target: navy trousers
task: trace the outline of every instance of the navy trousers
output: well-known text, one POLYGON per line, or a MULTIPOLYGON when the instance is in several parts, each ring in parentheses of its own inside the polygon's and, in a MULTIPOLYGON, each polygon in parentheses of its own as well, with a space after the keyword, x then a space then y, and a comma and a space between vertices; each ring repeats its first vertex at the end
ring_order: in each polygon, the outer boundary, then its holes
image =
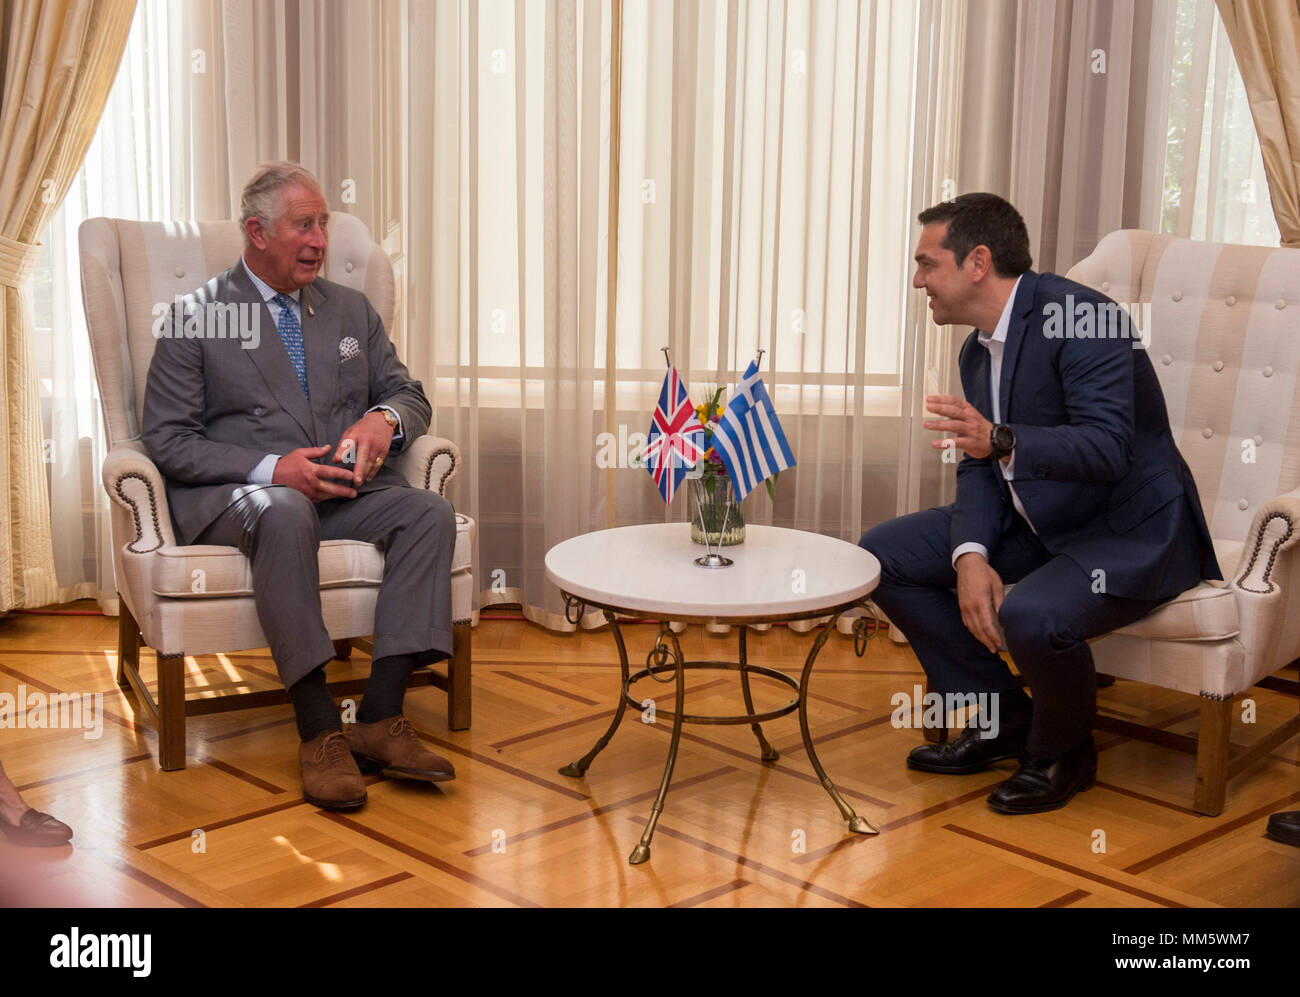
MULTIPOLYGON (((1050 554, 1018 514, 989 558, 1004 584, 1016 583, 998 612, 1007 648, 1033 695, 1033 718, 1027 750, 1036 757, 1055 758, 1088 740, 1096 716, 1096 676, 1088 640, 1140 619, 1159 604, 1159 600, 1123 599, 1093 589, 1104 587, 1067 556, 1050 554)), ((1005 693, 1019 687, 1006 662, 983 646, 963 625, 955 589, 958 580, 951 559, 950 526, 952 505, 903 516, 873 528, 859 542, 881 562, 881 580, 872 597, 909 640, 926 673, 932 690, 939 693, 1005 693)))

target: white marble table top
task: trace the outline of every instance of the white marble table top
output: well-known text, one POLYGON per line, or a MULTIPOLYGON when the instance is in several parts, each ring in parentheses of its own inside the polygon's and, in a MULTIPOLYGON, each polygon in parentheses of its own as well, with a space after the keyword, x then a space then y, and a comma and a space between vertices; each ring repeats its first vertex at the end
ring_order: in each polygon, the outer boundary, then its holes
POLYGON ((681 621, 752 622, 759 618, 780 619, 808 617, 865 599, 879 583, 879 563, 873 555, 849 542, 803 531, 747 524, 745 543, 720 549, 735 564, 714 570, 695 565, 694 558, 705 554, 705 546, 691 542, 689 523, 633 525, 570 538, 551 549, 544 560, 548 579, 562 590, 595 605, 681 621))

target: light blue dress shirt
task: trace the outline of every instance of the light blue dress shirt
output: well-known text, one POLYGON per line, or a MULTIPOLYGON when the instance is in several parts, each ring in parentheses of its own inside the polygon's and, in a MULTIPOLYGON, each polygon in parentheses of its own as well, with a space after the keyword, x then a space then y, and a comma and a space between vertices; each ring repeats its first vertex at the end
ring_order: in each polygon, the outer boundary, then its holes
MULTIPOLYGON (((266 303, 278 330, 282 306, 274 300, 279 293, 256 275, 241 257, 241 264, 266 303)), ((272 485, 275 468, 282 455, 276 454, 267 454, 251 471, 248 480, 249 484, 272 485)), ((392 413, 398 422, 392 440, 393 445, 399 444, 403 436, 400 413, 388 406, 374 406, 366 412, 387 411, 392 413)), ((292 300, 295 314, 301 325, 300 291, 296 290, 288 295, 292 300)))

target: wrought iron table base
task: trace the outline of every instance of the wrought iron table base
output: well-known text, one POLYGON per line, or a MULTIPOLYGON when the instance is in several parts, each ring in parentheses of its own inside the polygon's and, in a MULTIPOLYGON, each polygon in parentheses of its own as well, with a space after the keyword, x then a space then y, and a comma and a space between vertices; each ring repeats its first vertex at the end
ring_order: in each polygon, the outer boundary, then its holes
MULTIPOLYGON (((804 746, 817 778, 838 809, 850 832, 872 835, 879 832, 844 800, 822 766, 814 748, 807 717, 807 695, 812 667, 840 614, 836 612, 823 626, 807 656, 799 682, 775 669, 747 663, 746 626, 739 623, 739 661, 684 661, 677 638, 666 622, 662 623, 644 669, 630 673, 626 646, 614 613, 606 608, 603 615, 611 628, 619 653, 622 684, 618 704, 610 726, 586 755, 558 770, 563 775, 576 778, 583 776, 597 755, 607 746, 622 721, 627 706, 642 707, 630 692, 633 684, 647 677, 662 683, 675 682, 675 711, 656 710, 656 716, 667 714, 674 723, 662 781, 640 840, 629 857, 629 864, 638 865, 649 860, 651 841, 664 805, 676 761, 683 723, 730 725, 749 724, 757 739, 762 762, 772 763, 780 757, 765 737, 760 723, 797 711, 804 746), (686 669, 740 670, 746 714, 735 716, 706 716, 685 713, 684 676, 686 669), (749 679, 751 671, 785 683, 798 693, 796 698, 778 708, 755 714, 749 679), (671 678, 659 679, 659 673, 672 672, 671 678)), ((570 606, 581 606, 582 601, 565 594, 567 617, 570 606)))

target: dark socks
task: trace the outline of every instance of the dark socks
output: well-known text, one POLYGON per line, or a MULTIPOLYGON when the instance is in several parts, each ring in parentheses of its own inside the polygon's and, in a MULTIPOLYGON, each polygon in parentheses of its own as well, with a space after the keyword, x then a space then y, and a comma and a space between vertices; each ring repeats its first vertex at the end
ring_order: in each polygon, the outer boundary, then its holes
POLYGON ((327 731, 341 729, 340 713, 330 694, 327 684, 323 663, 288 689, 292 701, 300 739, 304 742, 310 741, 327 731))
POLYGON ((1000 692, 999 712, 1000 716, 999 722, 1001 727, 1010 729, 1030 727, 1033 719, 1033 703, 1022 687, 1000 692))
POLYGON ((404 697, 412 671, 422 663, 418 654, 388 656, 374 661, 363 699, 357 713, 357 723, 373 723, 394 717, 402 713, 404 697))

